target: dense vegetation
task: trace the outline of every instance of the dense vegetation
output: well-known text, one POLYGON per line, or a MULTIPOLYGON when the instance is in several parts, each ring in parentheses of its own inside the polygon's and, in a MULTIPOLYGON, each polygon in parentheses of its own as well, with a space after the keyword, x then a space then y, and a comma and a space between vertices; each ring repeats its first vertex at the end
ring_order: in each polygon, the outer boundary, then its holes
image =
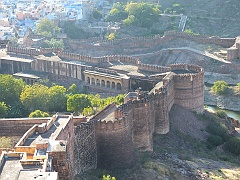
POLYGON ((106 18, 107 21, 114 22, 120 22, 122 21, 125 26, 129 26, 132 25, 140 27, 150 28, 153 24, 159 20, 160 10, 160 6, 157 6, 153 4, 141 2, 140 3, 134 2, 130 2, 126 4, 120 3, 115 3, 106 18))
POLYGON ((82 113, 85 115, 92 115, 96 113, 112 102, 119 104, 123 103, 124 95, 120 95, 113 97, 102 98, 97 93, 96 95, 90 94, 82 94, 80 90, 75 84, 71 85, 68 89, 63 86, 57 85, 52 85, 48 86, 38 83, 32 85, 28 85, 24 83, 21 79, 16 79, 9 75, 0 75, 0 88, 1 92, 0 97, 0 117, 24 117, 28 116, 33 117, 45 117, 52 113, 57 112, 64 112, 66 111, 78 113, 82 113))
POLYGON ((37 24, 36 30, 37 34, 50 38, 56 37, 60 32, 60 29, 57 24, 52 21, 48 19, 41 19, 39 23, 40 24, 37 24))
POLYGON ((225 95, 227 92, 228 88, 228 84, 224 81, 217 81, 215 82, 214 83, 214 84, 212 88, 212 91, 218 95, 225 95))

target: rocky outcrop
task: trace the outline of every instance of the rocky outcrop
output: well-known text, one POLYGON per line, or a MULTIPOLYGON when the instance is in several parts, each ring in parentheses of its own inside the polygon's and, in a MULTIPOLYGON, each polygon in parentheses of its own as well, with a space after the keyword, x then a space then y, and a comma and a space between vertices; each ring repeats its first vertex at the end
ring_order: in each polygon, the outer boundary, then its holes
POLYGON ((205 83, 214 84, 214 82, 221 80, 223 80, 229 84, 234 85, 235 85, 240 82, 240 74, 235 73, 233 74, 223 74, 211 72, 205 72, 204 75, 204 81, 205 83))
POLYGON ((211 89, 205 87, 204 98, 204 102, 206 105, 210 105, 217 106, 222 109, 226 109, 234 111, 240 111, 240 103, 239 99, 240 99, 239 95, 227 96, 218 96, 214 94, 209 91, 211 89))

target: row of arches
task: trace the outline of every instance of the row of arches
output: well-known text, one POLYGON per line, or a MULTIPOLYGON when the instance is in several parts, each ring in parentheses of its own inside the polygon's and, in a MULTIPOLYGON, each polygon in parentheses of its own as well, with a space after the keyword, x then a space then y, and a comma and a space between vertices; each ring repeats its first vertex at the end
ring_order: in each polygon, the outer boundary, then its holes
POLYGON ((111 82, 108 80, 106 80, 102 79, 102 80, 97 78, 97 79, 89 77, 87 77, 86 80, 87 83, 94 86, 98 86, 100 87, 113 89, 118 90, 122 90, 122 87, 121 83, 117 82, 117 83, 113 81, 111 82))

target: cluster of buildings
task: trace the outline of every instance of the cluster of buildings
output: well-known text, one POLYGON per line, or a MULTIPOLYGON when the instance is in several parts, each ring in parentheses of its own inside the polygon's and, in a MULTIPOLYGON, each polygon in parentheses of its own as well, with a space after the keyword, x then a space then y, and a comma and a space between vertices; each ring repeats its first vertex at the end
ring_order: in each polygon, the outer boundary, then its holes
POLYGON ((54 21, 58 21, 65 20, 65 21, 72 20, 86 20, 90 18, 94 7, 94 1, 83 0, 79 1, 73 0, 69 0, 65 1, 61 0, 57 1, 58 0, 45 0, 47 1, 37 0, 32 1, 30 0, 5 0, 0 2, 0 39, 9 39, 12 37, 23 37, 27 31, 28 27, 35 31, 37 25, 42 18, 50 19, 54 21))

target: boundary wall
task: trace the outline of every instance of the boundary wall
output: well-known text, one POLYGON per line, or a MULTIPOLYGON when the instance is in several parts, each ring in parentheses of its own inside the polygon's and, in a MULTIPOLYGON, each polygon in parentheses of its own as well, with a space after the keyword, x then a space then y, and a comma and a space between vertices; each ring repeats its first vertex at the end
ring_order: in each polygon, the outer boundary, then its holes
POLYGON ((76 44, 81 47, 83 48, 85 44, 89 44, 93 42, 97 42, 101 45, 111 45, 128 44, 129 47, 135 47, 140 45, 141 43, 141 47, 147 47, 150 45, 154 46, 160 43, 164 43, 176 38, 182 38, 190 40, 201 43, 207 43, 219 45, 223 47, 228 48, 232 46, 235 42, 235 38, 221 38, 217 36, 209 37, 210 36, 201 35, 189 34, 184 32, 172 31, 166 31, 162 37, 160 35, 150 36, 135 37, 129 38, 110 40, 104 40, 100 38, 93 38, 88 40, 78 41, 70 40, 71 44, 76 44))

